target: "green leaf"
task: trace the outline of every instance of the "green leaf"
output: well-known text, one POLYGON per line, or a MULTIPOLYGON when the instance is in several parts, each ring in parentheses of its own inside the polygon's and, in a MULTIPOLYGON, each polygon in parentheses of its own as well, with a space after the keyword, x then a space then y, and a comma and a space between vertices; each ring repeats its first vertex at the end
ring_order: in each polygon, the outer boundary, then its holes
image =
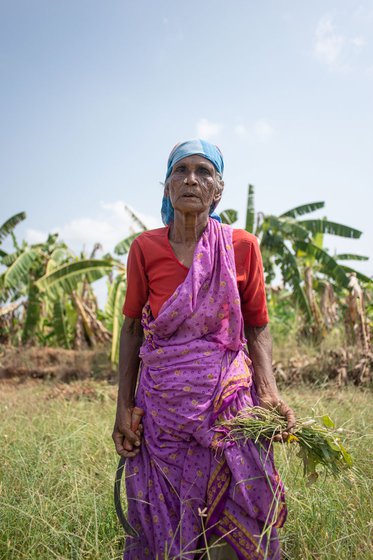
POLYGON ((116 365, 119 361, 119 347, 120 333, 123 322, 123 314, 122 310, 124 302, 126 290, 126 282, 123 274, 118 274, 111 285, 109 290, 108 299, 105 308, 105 325, 112 333, 111 362, 116 365))
POLYGON ((1 264, 2 264, 8 267, 12 265, 15 261, 19 255, 19 253, 17 252, 13 252, 15 253, 7 254, 2 259, 1 264))
POLYGON ((347 451, 342 444, 339 444, 342 454, 344 461, 349 467, 353 466, 353 459, 351 455, 347 451))
POLYGON ((46 274, 53 272, 53 271, 64 263, 65 263, 68 258, 73 258, 73 254, 68 250, 62 247, 58 247, 51 253, 46 269, 46 274))
POLYGON ((342 267, 338 264, 336 260, 323 250, 316 246, 311 243, 307 243, 302 241, 297 241, 294 245, 295 249, 302 251, 309 256, 315 257, 318 262, 322 265, 322 272, 328 276, 334 279, 340 285, 346 287, 348 286, 348 278, 345 272, 342 267))
POLYGON ((27 283, 29 271, 34 262, 39 256, 39 252, 33 249, 29 249, 21 253, 5 272, 4 275, 4 286, 15 289, 19 288, 23 284, 27 283))
POLYGON ((365 261, 369 260, 369 257, 355 254, 338 254, 333 257, 337 260, 350 260, 365 261))
POLYGON ((20 222, 26 219, 26 214, 25 212, 21 212, 19 213, 14 215, 5 222, 4 222, 0 228, 0 241, 8 235, 20 222))
POLYGON ((65 264, 56 269, 52 272, 41 277, 36 283, 38 287, 41 291, 51 290, 54 291, 60 289, 69 293, 76 289, 79 282, 85 280, 91 283, 101 278, 111 271, 114 266, 114 262, 109 260, 83 259, 72 263, 65 264))
POLYGON ((267 232, 263 237, 261 243, 261 248, 263 253, 267 250, 277 255, 276 263, 280 266, 284 282, 285 283, 290 284, 293 290, 293 295, 297 303, 308 321, 312 321, 312 313, 307 299, 302 286, 302 278, 299 269, 297 259, 281 238, 277 235, 270 234, 267 232))
POLYGON ((37 329, 41 313, 41 300, 39 291, 34 283, 30 283, 28 294, 26 317, 22 334, 22 339, 23 345, 32 338, 35 333, 37 329))
POLYGON ((65 311, 63 301, 63 299, 59 299, 54 302, 52 323, 53 323, 54 336, 56 337, 57 342, 59 346, 69 349, 71 347, 69 341, 67 323, 67 319, 65 315, 65 311))
POLYGON ((269 226, 269 227, 277 232, 281 232, 281 238, 300 239, 304 240, 309 237, 309 232, 295 220, 291 218, 286 218, 278 217, 273 215, 269 215, 265 217, 265 221, 269 226))
POLYGON ((229 209, 222 211, 219 215, 223 223, 230 225, 236 222, 238 218, 238 213, 236 210, 232 209, 229 209))
POLYGON ((321 202, 317 202, 305 204, 294 208, 280 215, 280 217, 290 217, 295 218, 298 216, 304 215, 305 214, 310 213, 325 206, 325 202, 319 201, 321 202))
POLYGON ((132 243, 142 232, 138 232, 124 239, 117 244, 114 249, 114 253, 118 255, 124 255, 128 253, 131 245, 132 243))
POLYGON ((328 415, 323 415, 321 418, 321 420, 324 426, 328 428, 335 428, 335 424, 334 423, 328 415))
POLYGON ((246 222, 245 227, 246 231, 251 232, 249 233, 254 233, 255 212, 254 195, 254 186, 250 184, 248 186, 247 208, 246 213, 246 222))
POLYGON ((344 237, 349 238, 360 238, 362 232, 360 231, 345 225, 329 221, 325 219, 318 219, 314 220, 304 220, 297 222, 302 225, 309 231, 315 234, 318 233, 330 234, 344 237))
POLYGON ((360 272, 345 265, 340 265, 340 266, 346 273, 351 274, 351 273, 356 275, 356 276, 360 281, 364 283, 371 284, 373 281, 373 279, 367 276, 360 272))

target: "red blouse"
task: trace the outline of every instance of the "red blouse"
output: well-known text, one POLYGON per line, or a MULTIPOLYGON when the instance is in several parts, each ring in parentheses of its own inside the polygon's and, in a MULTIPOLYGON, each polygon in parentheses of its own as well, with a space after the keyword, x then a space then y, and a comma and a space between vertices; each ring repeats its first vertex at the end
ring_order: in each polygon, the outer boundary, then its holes
MULTIPOLYGON (((140 318, 143 306, 149 300, 153 317, 156 318, 163 304, 186 278, 189 269, 178 261, 169 242, 168 235, 168 226, 153 230, 145 231, 133 241, 129 253, 127 265, 127 291, 123 311, 124 315, 134 318, 140 318)), ((241 309, 245 325, 255 327, 265 326, 269 321, 267 310, 262 260, 257 238, 245 230, 233 229, 233 243, 235 258, 237 283, 241 300, 241 309)))

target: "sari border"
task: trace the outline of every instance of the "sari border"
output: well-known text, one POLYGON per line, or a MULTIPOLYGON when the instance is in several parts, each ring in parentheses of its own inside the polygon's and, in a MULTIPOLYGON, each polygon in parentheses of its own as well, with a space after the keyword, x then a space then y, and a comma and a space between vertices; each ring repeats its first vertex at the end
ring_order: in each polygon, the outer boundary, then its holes
POLYGON ((255 540, 253 536, 248 531, 239 521, 236 517, 225 509, 222 516, 214 530, 226 539, 226 541, 237 551, 241 558, 248 560, 264 560, 264 555, 261 547, 258 549, 259 542, 255 540))

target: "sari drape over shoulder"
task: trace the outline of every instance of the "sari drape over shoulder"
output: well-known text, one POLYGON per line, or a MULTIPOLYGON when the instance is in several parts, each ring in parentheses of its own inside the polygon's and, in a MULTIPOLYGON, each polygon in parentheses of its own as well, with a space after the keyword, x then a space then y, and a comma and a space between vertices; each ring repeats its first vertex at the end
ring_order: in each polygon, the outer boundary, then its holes
POLYGON ((141 367, 136 403, 146 411, 143 419, 144 437, 140 453, 126 464, 126 481, 129 521, 139 534, 137 538, 127 537, 124 560, 173 558, 194 559, 204 545, 204 538, 213 533, 224 537, 240 559, 280 559, 280 550, 276 529, 285 522, 286 510, 283 487, 274 465, 272 451, 251 441, 243 443, 228 442, 219 426, 219 420, 233 417, 240 410, 257 404, 251 361, 245 349, 243 322, 236 279, 231 228, 211 219, 196 247, 192 266, 185 280, 165 303, 156 319, 152 317, 149 306, 145 306, 142 320, 145 337, 140 353, 141 367))

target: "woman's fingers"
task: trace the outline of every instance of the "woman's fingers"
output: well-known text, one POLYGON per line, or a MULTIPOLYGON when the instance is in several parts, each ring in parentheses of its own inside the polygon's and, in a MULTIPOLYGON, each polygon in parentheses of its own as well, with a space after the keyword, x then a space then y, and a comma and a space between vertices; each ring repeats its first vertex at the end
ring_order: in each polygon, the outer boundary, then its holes
POLYGON ((289 408, 286 414, 287 426, 289 433, 293 433, 296 425, 296 417, 294 411, 290 408, 289 408))
POLYGON ((286 419, 287 423, 287 430, 290 434, 291 433, 293 432, 296 424, 296 419, 294 411, 287 405, 284 401, 280 400, 277 405, 277 409, 280 414, 286 419))
POLYGON ((139 453, 140 449, 139 447, 135 447, 124 437, 122 433, 118 431, 114 431, 112 436, 117 453, 121 456, 128 458, 135 457, 139 453))

